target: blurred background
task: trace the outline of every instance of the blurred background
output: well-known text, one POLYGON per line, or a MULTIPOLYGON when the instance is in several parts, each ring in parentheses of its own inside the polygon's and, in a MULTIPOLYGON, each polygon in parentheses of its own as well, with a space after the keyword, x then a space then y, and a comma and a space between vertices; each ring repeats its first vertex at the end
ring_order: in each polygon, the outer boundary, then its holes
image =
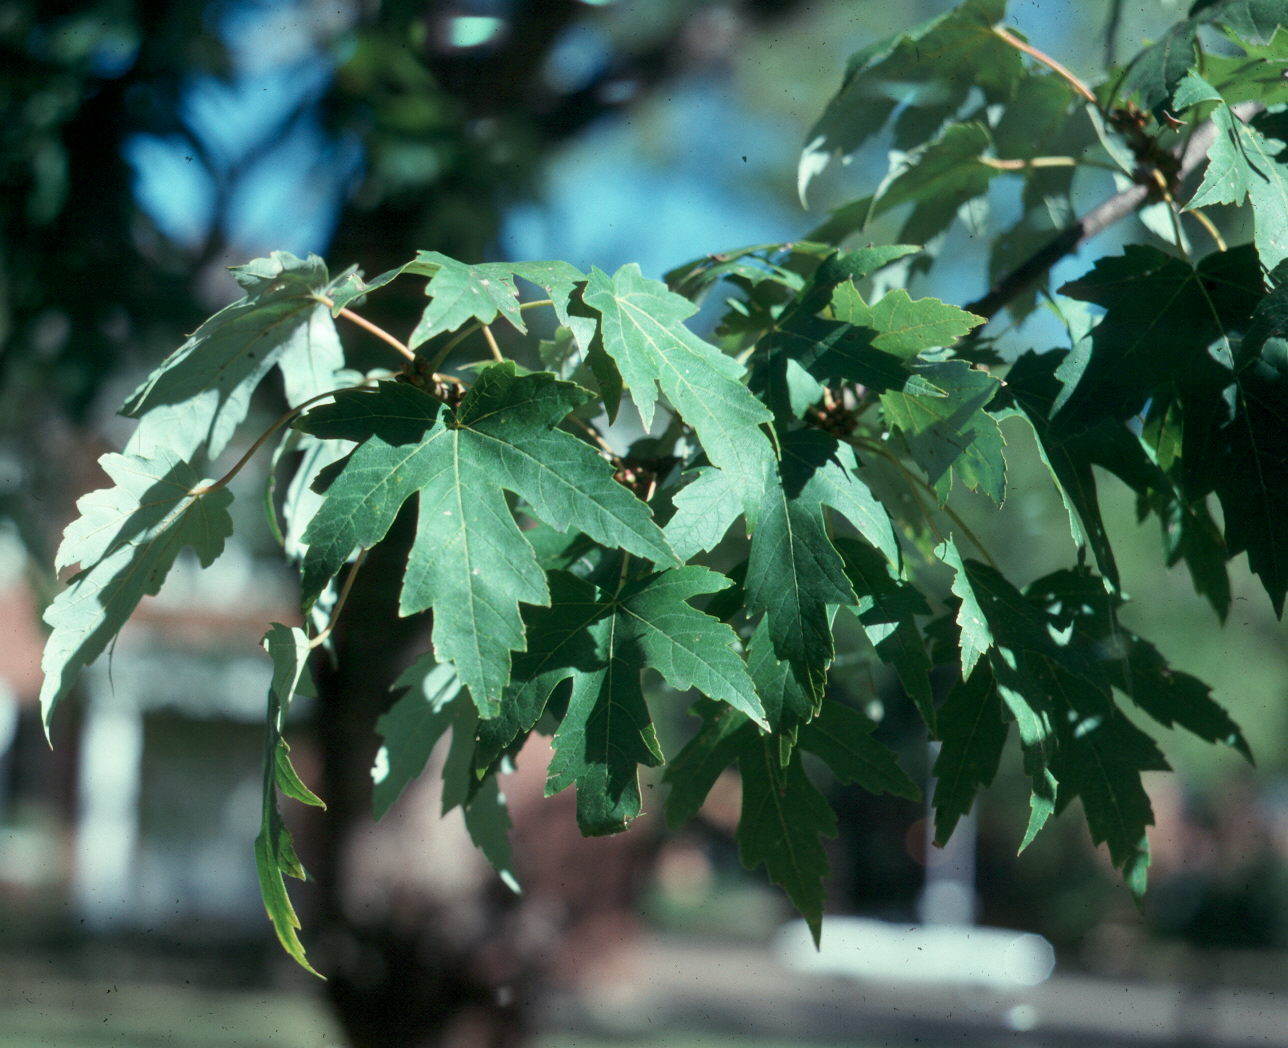
MULTIPOLYGON (((1161 740, 1178 773, 1150 781, 1157 819, 1152 895, 1138 912, 1074 812, 1054 821, 1018 861, 1027 796, 1019 763, 1008 764, 944 853, 927 850, 923 809, 832 784, 843 833, 833 844, 830 912, 915 926, 942 917, 1043 936, 1057 962, 1046 981, 1041 939, 997 940, 1036 962, 975 971, 992 942, 961 930, 936 956, 963 960, 932 971, 896 942, 871 970, 845 976, 844 924, 824 925, 824 955, 798 954, 784 897, 738 865, 732 837, 737 787, 720 783, 695 825, 668 837, 652 814, 621 839, 579 839, 567 796, 542 801, 543 755, 525 753, 508 784, 522 897, 512 896, 474 854, 456 815, 440 821, 432 782, 408 794, 378 826, 369 818, 373 727, 394 677, 427 642, 423 620, 394 622, 395 558, 372 555, 338 634, 339 668, 322 667, 315 704, 300 708, 294 743, 301 774, 331 805, 326 815, 288 811, 313 881, 293 888, 319 984, 279 952, 259 901, 253 862, 268 665, 256 642, 269 621, 297 622, 292 587, 266 528, 249 527, 210 573, 182 564, 57 716, 48 748, 37 709, 42 606, 55 591, 51 555, 80 495, 101 483, 96 456, 123 443, 131 425, 114 414, 127 392, 207 315, 236 296, 226 268, 279 248, 378 273, 430 248, 464 259, 563 258, 582 268, 638 261, 650 277, 711 251, 802 236, 830 206, 867 193, 885 172, 887 141, 821 181, 806 213, 794 191, 798 149, 858 47, 952 6, 942 0, 881 4, 843 0, 457 0, 91 0, 0 3, 0 840, 0 1047, 134 1045, 540 1045, 1287 1044, 1288 906, 1288 648, 1263 593, 1233 564, 1234 611, 1221 629, 1182 571, 1164 570, 1156 530, 1136 525, 1131 493, 1105 477, 1102 496, 1129 592, 1149 596, 1125 616, 1178 667, 1206 679, 1249 734, 1258 764, 1181 737, 1161 740)), ((1167 0, 1012 3, 1011 22, 1087 79, 1185 13, 1167 0)), ((1007 574, 1019 583, 1072 558, 1062 509, 1027 436, 1008 429, 1015 495, 987 535, 1007 574)), ((858 655, 833 673, 836 693, 882 716, 879 732, 923 783, 932 757, 896 681, 858 655)), ((981 243, 961 227, 923 293, 964 304, 987 290, 981 243)), ((375 295, 364 312, 393 331, 409 330, 425 300, 411 285, 375 295)), ((1063 327, 1043 312, 1002 335, 1011 352, 1059 344, 1063 327)), ((684 743, 683 702, 654 708, 668 753, 684 743)), ((254 525, 265 475, 245 471, 234 507, 254 525)), ((345 334, 363 367, 387 363, 375 345, 345 334)), ((899 215, 864 234, 879 243, 894 238, 899 215)), ((1082 205, 1098 203, 1104 184, 1074 187, 1082 205)), ((281 410, 269 391, 254 410, 267 421, 281 410)), ((1074 257, 1057 268, 1056 283, 1087 268, 1074 257)), ((1114 230, 1088 249, 1112 250, 1114 230)))

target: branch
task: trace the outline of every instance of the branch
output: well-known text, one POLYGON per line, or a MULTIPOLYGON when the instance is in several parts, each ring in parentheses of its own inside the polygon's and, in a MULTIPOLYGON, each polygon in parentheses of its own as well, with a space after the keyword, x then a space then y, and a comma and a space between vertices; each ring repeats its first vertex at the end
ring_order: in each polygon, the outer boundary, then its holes
MULTIPOLYGON (((964 307, 968 311, 990 319, 1027 288, 1042 278, 1059 260, 1075 251, 1081 244, 1142 207, 1156 186, 1151 183, 1138 182, 1112 196, 1064 230, 994 285, 986 295, 964 307)), ((1196 170, 1206 158, 1217 136, 1216 126, 1210 118, 1197 128, 1177 154, 1179 159, 1177 185, 1196 170)), ((1231 107, 1237 119, 1246 121, 1265 109, 1262 104, 1249 102, 1231 107)))

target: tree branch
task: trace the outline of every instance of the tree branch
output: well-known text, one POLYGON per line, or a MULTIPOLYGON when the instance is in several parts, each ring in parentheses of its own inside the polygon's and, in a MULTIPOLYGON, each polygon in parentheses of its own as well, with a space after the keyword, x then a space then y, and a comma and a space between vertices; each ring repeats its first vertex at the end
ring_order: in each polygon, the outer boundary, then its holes
MULTIPOLYGON (((995 284, 984 296, 964 307, 967 311, 990 319, 1022 292, 1039 280, 1062 258, 1074 252, 1081 244, 1142 207, 1156 187, 1152 182, 1138 182, 1112 196, 1055 236, 1045 245, 995 284)), ((1177 154, 1179 159, 1178 184, 1195 171, 1205 159, 1217 136, 1217 126, 1209 119, 1197 128, 1177 154)), ((1259 103, 1243 103, 1232 107, 1235 117, 1246 122, 1265 108, 1259 103)))

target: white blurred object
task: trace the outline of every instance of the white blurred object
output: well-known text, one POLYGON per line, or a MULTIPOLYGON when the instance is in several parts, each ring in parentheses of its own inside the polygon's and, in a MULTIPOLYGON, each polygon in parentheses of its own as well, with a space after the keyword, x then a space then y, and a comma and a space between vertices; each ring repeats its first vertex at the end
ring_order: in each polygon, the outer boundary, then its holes
POLYGON ((1055 957, 1051 944, 1041 935, 1010 930, 963 925, 908 925, 861 918, 831 917, 826 920, 820 948, 816 950, 808 926, 801 920, 782 927, 773 946, 783 965, 796 970, 841 975, 863 980, 962 983, 996 986, 1035 986, 1047 980, 1054 969, 1055 957))

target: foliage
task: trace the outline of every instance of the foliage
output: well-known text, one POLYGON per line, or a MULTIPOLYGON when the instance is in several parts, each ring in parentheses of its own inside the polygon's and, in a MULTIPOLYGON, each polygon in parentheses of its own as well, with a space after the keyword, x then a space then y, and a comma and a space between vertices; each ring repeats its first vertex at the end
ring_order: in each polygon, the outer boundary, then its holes
POLYGON ((664 768, 669 821, 684 822, 729 768, 742 779, 739 854, 782 886, 819 935, 833 815, 814 772, 817 757, 838 780, 910 798, 919 793, 865 717, 828 690, 842 642, 892 666, 939 748, 933 803, 941 843, 994 775, 1014 723, 1031 787, 1027 842, 1074 799, 1136 896, 1145 891, 1152 812, 1140 773, 1167 767, 1145 717, 1252 755, 1245 737, 1198 680, 1179 671, 1118 619, 1125 597, 1095 490, 1105 472, 1126 482, 1219 618, 1230 610, 1226 563, 1244 552, 1279 615, 1288 591, 1288 296, 1284 218, 1288 85, 1263 73, 1288 61, 1284 0, 1199 2, 1186 20, 1094 91, 1001 23, 1003 0, 967 0, 954 11, 861 51, 809 139, 800 165, 802 194, 829 163, 893 125, 890 174, 871 195, 839 208, 806 240, 709 255, 654 281, 629 264, 611 275, 554 262, 468 264, 430 251, 371 280, 280 252, 237 271, 245 296, 206 322, 127 402, 139 428, 123 453, 102 460, 115 486, 83 497, 57 562, 81 568, 47 611, 45 720, 187 545, 208 565, 230 531, 228 482, 266 441, 279 437, 274 472, 295 472, 274 505, 285 556, 299 564, 308 628, 273 625, 265 641, 274 666, 262 833, 255 847, 268 911, 287 950, 306 965, 282 874, 304 875, 277 807, 277 793, 320 804, 294 773, 282 735, 292 694, 308 685, 308 652, 324 644, 362 562, 414 496, 417 522, 401 586, 400 614, 432 613, 431 647, 400 681, 375 770, 377 810, 384 812, 449 733, 444 796, 509 883, 514 881, 499 779, 533 731, 554 736, 546 792, 574 788, 583 833, 618 833, 641 813, 640 768, 664 768), (1078 558, 1034 580, 1013 582, 957 512, 964 488, 1000 506, 1008 494, 1004 421, 1030 427, 1067 509, 1078 558), (983 331, 1001 305, 1022 316, 1046 297, 1049 266, 1108 221, 1136 214, 1155 237, 1099 259, 1057 293, 1096 306, 1100 320, 1067 347, 1025 351, 1006 363, 983 331), (994 294, 971 309, 908 294, 907 276, 934 270, 945 229, 978 209, 999 178, 1019 193, 1021 220, 993 236, 994 294), (254 391, 276 367, 290 408, 220 479, 203 479, 239 429, 254 391), (390 284, 421 284, 429 303, 405 343, 355 312, 390 284), (404 358, 398 372, 348 372, 335 319, 373 331, 404 358), (663 753, 649 705, 691 700, 697 731, 678 753, 663 753), (1094 218, 1072 219, 1072 174, 1095 179, 1116 166, 1128 176, 1094 218), (898 208, 906 244, 848 248, 870 218, 898 208), (685 324, 718 285, 729 298, 712 341, 685 324), (1218 204, 1251 221, 1251 243, 1229 248, 1207 208, 1218 204), (1188 215, 1216 248, 1196 258, 1180 221, 1188 215), (549 339, 527 334, 530 312, 553 313, 549 339), (938 664, 957 681, 938 696, 929 672, 938 664))

